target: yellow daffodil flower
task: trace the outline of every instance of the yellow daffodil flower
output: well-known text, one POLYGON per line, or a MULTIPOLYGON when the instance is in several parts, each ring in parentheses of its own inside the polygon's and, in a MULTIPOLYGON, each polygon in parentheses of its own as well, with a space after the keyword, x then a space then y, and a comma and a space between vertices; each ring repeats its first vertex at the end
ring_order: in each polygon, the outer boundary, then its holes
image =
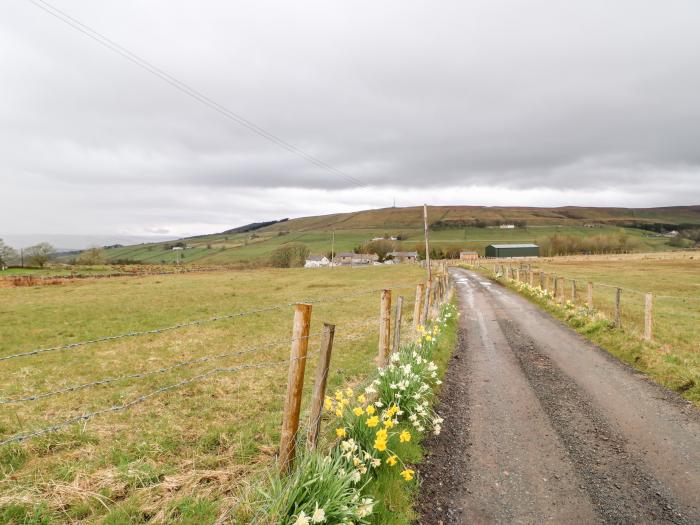
POLYGON ((366 408, 366 411, 368 415, 373 415, 376 411, 374 406, 371 405, 366 408))
POLYGON ((386 462, 389 466, 393 466, 392 467, 396 465, 398 461, 398 457, 395 455, 391 455, 393 456, 389 456, 386 460, 386 462))
POLYGON ((378 416, 374 416, 369 418, 368 418, 366 422, 367 426, 371 428, 375 427, 379 424, 379 420, 378 416))
POLYGON ((406 469, 401 472, 401 475, 405 481, 411 481, 414 477, 414 470, 410 469, 406 469))
POLYGON ((353 409, 353 413, 358 417, 361 416, 364 412, 364 410, 360 407, 356 407, 353 409))
POLYGON ((402 431, 399 437, 399 439, 401 443, 408 442, 411 440, 411 434, 407 430, 403 430, 405 431, 402 431))
POLYGON ((336 429, 336 436, 340 438, 346 437, 347 433, 345 429, 341 427, 336 429))

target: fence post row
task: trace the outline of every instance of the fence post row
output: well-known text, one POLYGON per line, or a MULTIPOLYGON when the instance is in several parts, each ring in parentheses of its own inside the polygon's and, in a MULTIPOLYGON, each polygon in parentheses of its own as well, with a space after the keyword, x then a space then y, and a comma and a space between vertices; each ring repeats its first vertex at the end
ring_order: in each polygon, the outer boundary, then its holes
POLYGON ((593 283, 589 281, 587 284, 587 305, 589 309, 593 309, 593 283))
POLYGON ((653 337, 653 294, 649 292, 645 294, 645 318, 644 339, 647 341, 651 341, 653 337))
POLYGON ((397 300, 395 316, 394 324, 393 345, 392 352, 396 352, 399 350, 400 342, 400 337, 402 316, 403 300, 403 296, 399 296, 397 300))
POLYGON ((283 422, 280 443, 279 468, 282 474, 289 472, 293 462, 298 428, 308 345, 312 305, 300 303, 294 306, 294 316, 287 391, 284 405, 283 422))
POLYGON ((556 292, 557 298, 558 296, 559 303, 563 305, 565 301, 565 280, 563 277, 559 277, 555 286, 556 292))
POLYGON ((325 394, 335 330, 335 325, 324 323, 324 327, 320 347, 319 360, 317 365, 316 374, 310 409, 310 413, 307 449, 313 452, 316 448, 320 431, 321 417, 321 411, 325 394))
POLYGON ((545 290, 546 290, 546 285, 545 281, 546 275, 544 271, 540 271, 540 289, 545 290))
POLYGON ((383 367, 385 364, 389 354, 391 337, 391 290, 385 290, 381 290, 380 307, 379 340, 378 345, 378 366, 383 367))
POLYGON ((616 288, 615 303, 615 328, 621 328, 621 292, 622 292, 621 288, 616 288))
POLYGON ((574 279, 573 278, 571 282, 572 286, 572 303, 576 304, 577 297, 576 280, 574 279))

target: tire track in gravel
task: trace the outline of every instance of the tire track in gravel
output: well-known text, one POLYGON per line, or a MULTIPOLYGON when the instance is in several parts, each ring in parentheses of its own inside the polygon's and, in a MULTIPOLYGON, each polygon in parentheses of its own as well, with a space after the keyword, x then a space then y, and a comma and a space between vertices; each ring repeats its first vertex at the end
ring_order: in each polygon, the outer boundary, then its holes
POLYGON ((499 324, 521 365, 523 371, 566 448, 586 491, 604 523, 635 523, 650 522, 681 524, 691 523, 680 513, 677 505, 662 484, 644 471, 639 462, 627 447, 626 440, 610 426, 606 419, 599 414, 580 389, 553 364, 550 359, 537 350, 535 342, 519 331, 509 319, 500 319, 499 324))

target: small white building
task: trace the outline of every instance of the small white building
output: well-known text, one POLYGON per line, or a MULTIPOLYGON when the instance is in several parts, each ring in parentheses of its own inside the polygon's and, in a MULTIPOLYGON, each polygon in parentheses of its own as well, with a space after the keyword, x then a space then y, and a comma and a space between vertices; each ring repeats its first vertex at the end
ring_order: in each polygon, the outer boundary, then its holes
POLYGON ((317 255, 311 255, 306 259, 304 267, 307 268, 314 268, 325 267, 329 265, 330 263, 329 259, 325 256, 317 255))
POLYGON ((500 227, 500 229, 514 229, 515 227, 515 225, 513 224, 502 224, 498 227, 500 227))

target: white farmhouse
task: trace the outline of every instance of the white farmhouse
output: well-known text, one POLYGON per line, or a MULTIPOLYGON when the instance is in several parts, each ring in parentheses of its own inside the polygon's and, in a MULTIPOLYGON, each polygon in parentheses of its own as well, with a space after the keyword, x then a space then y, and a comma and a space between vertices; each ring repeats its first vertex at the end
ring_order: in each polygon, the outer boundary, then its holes
POLYGON ((304 267, 307 268, 313 268, 326 267, 331 263, 327 257, 319 255, 311 255, 306 259, 304 267))

